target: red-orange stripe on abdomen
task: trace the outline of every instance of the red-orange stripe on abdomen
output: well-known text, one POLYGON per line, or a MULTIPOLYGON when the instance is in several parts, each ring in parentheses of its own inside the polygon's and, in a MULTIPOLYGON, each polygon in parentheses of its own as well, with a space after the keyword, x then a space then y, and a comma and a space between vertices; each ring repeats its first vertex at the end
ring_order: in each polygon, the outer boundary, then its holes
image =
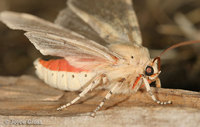
POLYGON ((63 59, 55 59, 46 61, 41 59, 40 58, 39 62, 42 66, 50 70, 55 71, 61 71, 74 72, 78 72, 87 71, 89 70, 80 69, 82 68, 77 68, 69 64, 67 60, 63 59))

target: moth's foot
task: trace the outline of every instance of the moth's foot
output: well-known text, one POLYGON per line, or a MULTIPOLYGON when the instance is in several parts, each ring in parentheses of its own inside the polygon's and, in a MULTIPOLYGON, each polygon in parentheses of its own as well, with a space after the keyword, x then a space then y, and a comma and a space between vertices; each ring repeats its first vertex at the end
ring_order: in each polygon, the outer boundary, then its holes
POLYGON ((158 101, 157 99, 156 103, 161 105, 172 104, 172 101, 164 101, 166 102, 158 101))
POLYGON ((57 107, 57 111, 59 111, 69 106, 65 105, 64 105, 62 106, 58 108, 57 107))
POLYGON ((91 114, 90 112, 90 116, 94 118, 96 115, 95 111, 94 113, 93 111, 91 114))

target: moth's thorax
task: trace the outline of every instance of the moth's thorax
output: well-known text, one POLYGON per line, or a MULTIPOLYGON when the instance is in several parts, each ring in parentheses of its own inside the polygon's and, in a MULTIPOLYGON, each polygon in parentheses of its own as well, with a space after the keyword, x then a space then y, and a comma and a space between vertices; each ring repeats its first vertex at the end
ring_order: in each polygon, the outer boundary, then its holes
POLYGON ((123 60, 123 63, 121 64, 126 64, 134 66, 145 66, 151 61, 148 49, 142 46, 139 46, 135 44, 113 44, 108 48, 114 52, 121 56, 123 60))
POLYGON ((132 75, 132 79, 130 80, 135 80, 135 79, 139 74, 143 74, 146 67, 151 61, 147 48, 140 46, 135 45, 119 44, 114 44, 109 46, 110 50, 111 50, 116 53, 121 57, 116 65, 110 67, 110 69, 107 69, 106 67, 107 73, 107 75, 110 80, 114 80, 118 78, 126 78, 131 75, 132 75))

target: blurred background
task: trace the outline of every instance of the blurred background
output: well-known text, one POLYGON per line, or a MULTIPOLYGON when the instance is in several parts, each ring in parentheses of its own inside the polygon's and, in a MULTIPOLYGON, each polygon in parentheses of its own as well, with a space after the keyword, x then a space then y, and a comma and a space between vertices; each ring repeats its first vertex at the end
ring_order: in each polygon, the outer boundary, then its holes
MULTIPOLYGON (((143 45, 151 49, 151 53, 152 57, 158 55, 162 50, 167 48, 172 45, 181 42, 191 40, 200 40, 200 1, 198 0, 133 0, 136 13, 137 14, 143 38, 143 45)), ((163 88, 188 89, 186 90, 200 91, 200 44, 196 44, 182 47, 178 48, 172 52, 166 53, 162 60, 162 72, 160 76, 163 88)), ((17 76, 25 74, 29 74, 34 75, 33 61, 41 55, 28 40, 23 34, 25 32, 11 30, 4 25, 5 24, 0 23, 0 76, 17 76)), ((53 22, 57 15, 61 9, 65 8, 66 0, 0 0, 0 11, 6 10, 10 10, 20 12, 24 12, 32 14, 53 22)))

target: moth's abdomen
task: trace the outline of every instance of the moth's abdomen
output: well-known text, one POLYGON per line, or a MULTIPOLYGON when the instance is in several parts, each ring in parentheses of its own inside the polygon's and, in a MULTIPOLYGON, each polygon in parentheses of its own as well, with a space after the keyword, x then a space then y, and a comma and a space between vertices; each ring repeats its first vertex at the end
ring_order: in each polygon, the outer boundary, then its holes
POLYGON ((96 74, 92 72, 87 71, 80 68, 77 68, 71 65, 64 59, 56 59, 45 61, 47 60, 37 59, 34 63, 36 69, 36 73, 40 79, 41 79, 46 83, 51 86, 62 90, 74 91, 79 90, 91 80, 96 74))

